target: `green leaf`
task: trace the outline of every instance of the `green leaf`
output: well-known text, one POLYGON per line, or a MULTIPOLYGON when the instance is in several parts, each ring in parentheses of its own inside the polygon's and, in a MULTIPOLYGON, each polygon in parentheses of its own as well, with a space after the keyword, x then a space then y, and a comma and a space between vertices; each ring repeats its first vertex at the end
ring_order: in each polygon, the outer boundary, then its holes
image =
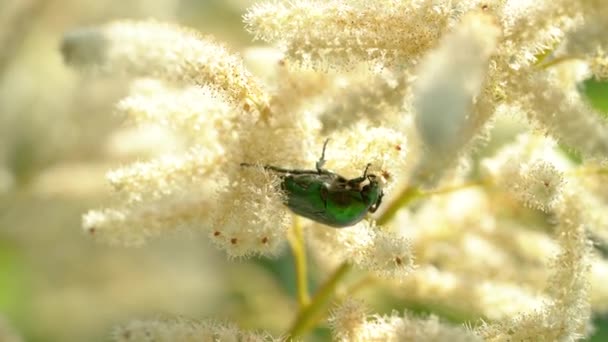
POLYGON ((608 80, 598 80, 592 77, 582 82, 579 86, 579 91, 592 107, 599 112, 603 114, 604 117, 608 117, 608 80))

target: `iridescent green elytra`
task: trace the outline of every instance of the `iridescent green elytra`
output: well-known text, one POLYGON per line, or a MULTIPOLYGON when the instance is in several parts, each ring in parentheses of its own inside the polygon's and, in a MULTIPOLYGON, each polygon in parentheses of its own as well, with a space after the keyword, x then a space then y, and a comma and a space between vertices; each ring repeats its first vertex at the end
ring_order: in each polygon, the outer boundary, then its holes
MULTIPOLYGON (((285 205, 297 214, 323 224, 337 228, 351 226, 362 220, 368 212, 374 213, 381 203, 383 195, 380 182, 376 174, 368 174, 368 169, 371 164, 367 165, 362 176, 349 180, 322 167, 325 162, 324 156, 328 140, 326 140, 323 147, 323 151, 320 160, 316 162, 316 170, 291 170, 268 165, 263 168, 281 174, 281 189, 286 195, 285 205)), ((242 163, 241 166, 253 166, 250 164, 242 163)))

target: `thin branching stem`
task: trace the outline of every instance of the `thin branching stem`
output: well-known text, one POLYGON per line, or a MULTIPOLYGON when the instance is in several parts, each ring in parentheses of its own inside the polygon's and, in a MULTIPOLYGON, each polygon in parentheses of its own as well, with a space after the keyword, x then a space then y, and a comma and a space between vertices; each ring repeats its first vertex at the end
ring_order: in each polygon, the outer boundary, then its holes
POLYGON ((309 305, 310 299, 308 287, 307 266, 307 260, 305 244, 302 227, 298 218, 294 215, 292 228, 288 235, 288 240, 293 254, 296 273, 297 298, 300 309, 302 309, 309 305))
POLYGON ((581 167, 566 173, 566 176, 571 176, 576 177, 581 176, 600 175, 604 175, 608 174, 608 168, 602 167, 581 167))
POLYGON ((385 210, 380 216, 377 221, 377 225, 381 226, 391 221, 399 210, 420 196, 422 192, 416 187, 409 187, 409 186, 402 189, 401 191, 392 202, 390 202, 385 210))
POLYGON ((540 69, 547 69, 565 62, 580 60, 584 60, 582 57, 578 56, 559 56, 561 57, 557 57, 550 60, 543 60, 536 66, 540 69))
POLYGON ((368 274, 363 277, 353 284, 349 286, 342 297, 342 299, 352 298, 355 294, 364 289, 378 283, 378 278, 372 275, 368 274))
MULTIPOLYGON (((389 203, 387 207, 377 220, 377 224, 381 226, 391 221, 399 210, 415 200, 433 195, 437 195, 449 193, 473 187, 490 185, 493 181, 490 179, 482 179, 470 182, 446 187, 429 191, 423 191, 415 187, 405 187, 396 197, 396 199, 389 203)), ((608 174, 608 168, 599 167, 595 168, 579 168, 565 174, 571 176, 598 175, 608 174)))
POLYGON ((350 264, 345 262, 339 266, 324 284, 319 289, 308 306, 300 310, 288 334, 292 339, 302 335, 317 323, 320 319, 322 311, 328 306, 330 300, 334 295, 337 286, 351 268, 350 264))
POLYGON ((445 194, 478 186, 483 186, 491 183, 489 180, 480 179, 481 180, 455 185, 428 191, 423 191, 415 187, 407 187, 402 190, 394 201, 390 202, 387 208, 380 216, 377 221, 380 226, 390 221, 402 207, 404 207, 416 199, 437 195, 445 194))

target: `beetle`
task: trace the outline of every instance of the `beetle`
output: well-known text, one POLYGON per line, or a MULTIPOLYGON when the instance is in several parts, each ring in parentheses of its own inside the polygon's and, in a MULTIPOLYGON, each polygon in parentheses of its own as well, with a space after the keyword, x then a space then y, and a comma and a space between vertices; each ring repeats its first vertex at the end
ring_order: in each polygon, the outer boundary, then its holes
MULTIPOLYGON (((281 179, 280 188, 286 195, 284 203, 288 208, 296 214, 326 225, 338 228, 351 226, 362 220, 368 212, 373 213, 378 209, 382 201, 383 195, 382 185, 378 176, 367 171, 372 164, 367 165, 362 175, 353 179, 349 179, 323 168, 325 161, 325 152, 329 138, 324 143, 321 158, 315 163, 315 170, 309 170, 289 169, 268 165, 263 166, 264 169, 280 174, 281 179)), ((256 165, 241 162, 241 166, 254 166, 256 165)))

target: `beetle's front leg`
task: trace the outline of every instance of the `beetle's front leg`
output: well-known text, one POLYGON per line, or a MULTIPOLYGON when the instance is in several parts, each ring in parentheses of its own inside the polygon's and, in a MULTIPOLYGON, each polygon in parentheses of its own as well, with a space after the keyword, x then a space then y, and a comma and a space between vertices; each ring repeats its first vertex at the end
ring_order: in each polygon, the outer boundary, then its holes
POLYGON ((371 163, 367 163, 366 167, 362 176, 352 179, 347 181, 347 184, 352 187, 352 186, 357 185, 360 183, 361 183, 367 179, 367 176, 368 170, 371 165, 371 163))
POLYGON ((379 207, 381 205, 382 201, 384 195, 383 192, 380 192, 378 199, 375 204, 371 206, 369 210, 370 213, 375 213, 379 207))

